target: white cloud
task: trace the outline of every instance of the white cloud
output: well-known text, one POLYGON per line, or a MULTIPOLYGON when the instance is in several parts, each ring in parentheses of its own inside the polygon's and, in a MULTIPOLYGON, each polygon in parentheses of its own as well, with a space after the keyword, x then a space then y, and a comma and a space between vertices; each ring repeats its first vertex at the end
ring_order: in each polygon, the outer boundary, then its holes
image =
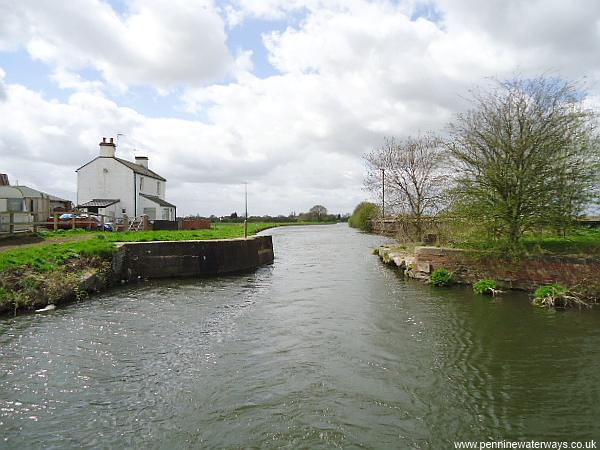
POLYGON ((0 102, 5 101, 7 96, 5 84, 4 83, 5 73, 0 67, 0 102))
POLYGON ((211 0, 131 0, 126 17, 121 17, 106 3, 96 0, 81 0, 77 2, 70 2, 35 0, 23 0, 18 2, 5 2, 2 9, 5 18, 0 23, 7 26, 0 36, 0 48, 15 48, 15 42, 21 42, 33 57, 57 67, 61 71, 75 71, 90 67, 100 71, 106 80, 125 89, 131 85, 152 85, 160 89, 168 89, 180 84, 193 85, 217 79, 227 74, 233 62, 225 43, 226 37, 223 21, 211 0))
POLYGON ((99 93, 103 91, 105 86, 103 82, 98 80, 90 81, 85 79, 77 73, 66 70, 60 66, 53 73, 51 77, 58 85, 62 89, 72 89, 79 92, 94 92, 99 93))
POLYGON ((600 61, 591 55, 597 54, 600 49, 600 3, 593 0, 574 0, 567 2, 560 0, 536 0, 524 2, 517 0, 497 0, 482 2, 475 0, 439 0, 438 4, 443 12, 445 25, 449 31, 454 32, 460 29, 464 30, 472 36, 484 39, 496 48, 511 56, 513 64, 507 68, 511 70, 519 69, 528 72, 557 71, 564 76, 577 77, 596 74, 600 68, 600 61))

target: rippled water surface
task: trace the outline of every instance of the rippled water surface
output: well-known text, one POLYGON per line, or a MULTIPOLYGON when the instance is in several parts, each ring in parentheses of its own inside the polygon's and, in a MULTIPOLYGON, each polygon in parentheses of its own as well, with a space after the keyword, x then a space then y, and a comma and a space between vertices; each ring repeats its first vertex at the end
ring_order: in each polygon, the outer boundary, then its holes
POLYGON ((532 308, 524 295, 511 294, 495 300, 474 296, 467 288, 438 289, 416 282, 406 282, 371 255, 371 249, 386 239, 358 233, 343 225, 273 229, 276 262, 253 273, 213 279, 152 282, 125 287, 46 315, 30 315, 0 321, 0 448, 374 448, 453 448, 452 441, 498 439, 583 440, 600 438, 600 310, 555 312, 532 308))

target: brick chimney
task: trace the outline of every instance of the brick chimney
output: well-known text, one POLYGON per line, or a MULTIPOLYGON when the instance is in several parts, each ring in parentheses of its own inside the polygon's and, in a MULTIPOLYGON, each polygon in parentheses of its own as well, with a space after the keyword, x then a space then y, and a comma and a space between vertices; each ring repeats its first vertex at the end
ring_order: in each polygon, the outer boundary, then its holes
POLYGON ((108 142, 106 137, 102 137, 102 142, 99 143, 100 152, 99 150, 99 156, 102 157, 115 157, 116 145, 112 137, 108 142))
POLYGON ((148 162, 149 158, 145 156, 135 156, 135 163, 142 166, 146 168, 148 168, 148 162))

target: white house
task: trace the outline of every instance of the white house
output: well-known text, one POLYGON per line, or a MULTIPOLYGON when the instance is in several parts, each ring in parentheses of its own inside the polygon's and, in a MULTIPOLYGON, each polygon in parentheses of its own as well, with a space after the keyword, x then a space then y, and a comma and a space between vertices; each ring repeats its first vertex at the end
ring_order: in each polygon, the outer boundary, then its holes
POLYGON ((167 180, 148 168, 148 158, 144 156, 135 156, 135 162, 128 161, 115 156, 116 148, 113 138, 108 139, 104 138, 99 145, 99 155, 91 161, 77 169, 77 202, 78 208, 85 209, 89 212, 99 213, 118 219, 126 215, 131 218, 147 215, 150 220, 165 220, 174 221, 176 217, 176 207, 165 200, 166 186, 167 180))

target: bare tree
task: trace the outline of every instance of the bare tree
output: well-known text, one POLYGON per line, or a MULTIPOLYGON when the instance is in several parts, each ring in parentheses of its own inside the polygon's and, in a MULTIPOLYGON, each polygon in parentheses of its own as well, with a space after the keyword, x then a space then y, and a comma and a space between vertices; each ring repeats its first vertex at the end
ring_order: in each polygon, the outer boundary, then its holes
POLYGON ((505 82, 498 82, 495 89, 473 94, 474 108, 458 117, 450 129, 451 137, 449 149, 456 162, 456 168, 459 174, 456 201, 458 210, 482 223, 499 237, 506 240, 513 246, 519 242, 524 232, 538 226, 549 225, 560 228, 567 226, 596 196, 600 156, 596 126, 596 114, 585 107, 583 92, 572 84, 555 79, 541 77, 533 79, 518 79, 505 82))
POLYGON ((417 137, 408 137, 403 139, 389 138, 385 139, 384 144, 364 156, 367 168, 367 175, 365 179, 365 187, 378 194, 382 192, 382 187, 385 187, 386 203, 386 209, 397 213, 408 214, 413 219, 415 227, 415 240, 421 240, 423 231, 423 221, 426 216, 434 215, 442 209, 444 196, 448 182, 445 152, 441 140, 433 135, 422 135, 417 137), (385 186, 382 185, 385 178, 385 186))

